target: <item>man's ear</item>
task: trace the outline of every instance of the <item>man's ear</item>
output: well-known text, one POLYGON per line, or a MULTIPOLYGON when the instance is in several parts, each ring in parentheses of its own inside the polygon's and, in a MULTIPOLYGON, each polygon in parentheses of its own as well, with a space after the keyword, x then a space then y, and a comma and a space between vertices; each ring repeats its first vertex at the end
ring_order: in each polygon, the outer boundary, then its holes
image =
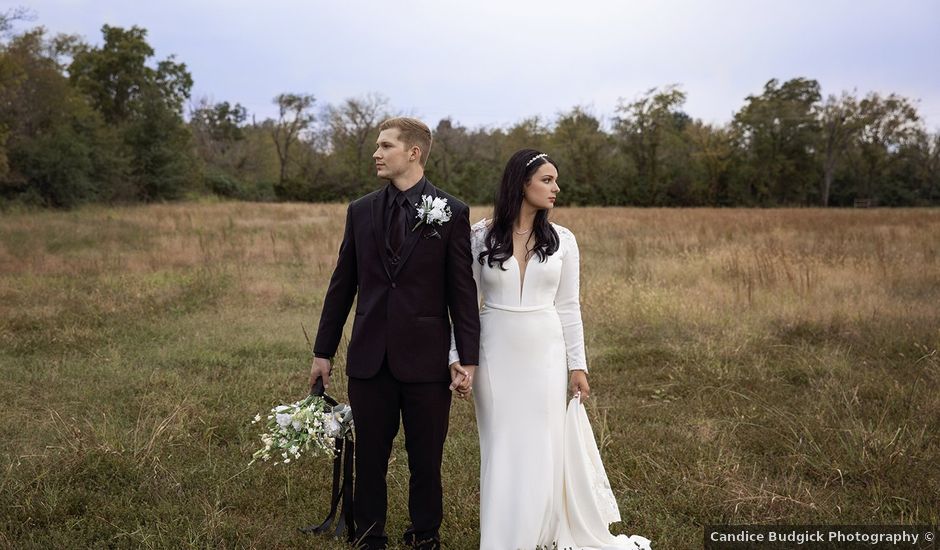
POLYGON ((415 161, 420 161, 421 155, 421 150, 419 146, 415 145, 411 147, 411 151, 410 160, 415 161))

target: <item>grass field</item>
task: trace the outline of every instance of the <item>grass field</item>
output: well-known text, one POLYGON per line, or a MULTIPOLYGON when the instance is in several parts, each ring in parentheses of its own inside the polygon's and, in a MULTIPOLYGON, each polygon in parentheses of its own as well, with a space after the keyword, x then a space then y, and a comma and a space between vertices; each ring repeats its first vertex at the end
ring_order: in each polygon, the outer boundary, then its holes
MULTIPOLYGON (((576 232, 582 255, 582 303, 594 399, 590 412, 624 521, 613 531, 644 534, 658 550, 700 548, 705 523, 940 523, 940 210, 765 210, 568 208, 555 211, 552 219, 576 232)), ((247 464, 258 443, 252 415, 305 394, 310 357, 301 326, 313 333, 342 232, 344 205, 194 203, 0 215, 0 546, 14 548, 346 548, 326 538, 305 538, 294 530, 326 515, 330 467, 324 460, 275 467, 247 464)), ((478 448, 471 402, 455 401, 445 455, 445 547, 468 550, 477 546, 478 448)), ((407 464, 400 438, 390 468, 390 536, 397 537, 406 525, 407 464)), ((339 376, 333 391, 345 398, 345 381, 339 376)), ((473 222, 489 212, 474 208, 473 222)))

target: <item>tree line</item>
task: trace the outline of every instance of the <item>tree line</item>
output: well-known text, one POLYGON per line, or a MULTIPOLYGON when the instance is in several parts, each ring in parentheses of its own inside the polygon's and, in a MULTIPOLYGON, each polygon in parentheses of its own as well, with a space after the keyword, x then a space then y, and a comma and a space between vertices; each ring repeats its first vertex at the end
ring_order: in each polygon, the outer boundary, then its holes
MULTIPOLYGON (((310 93, 283 93, 274 98, 278 117, 257 121, 241 104, 190 98, 193 79, 185 64, 171 56, 158 61, 143 28, 102 26, 102 44, 94 47, 75 35, 50 35, 42 26, 14 34, 12 28, 26 12, 8 11, 0 17, 0 201, 68 208, 86 202, 143 202, 185 199, 207 194, 256 201, 347 201, 378 187, 371 160, 378 123, 397 113, 383 96, 372 94, 322 106, 310 93)), ((475 205, 490 202, 507 158, 518 148, 530 147, 546 151, 560 164, 561 204, 663 206, 850 206, 860 201, 885 206, 940 205, 940 134, 928 132, 913 100, 894 94, 848 92, 823 97, 819 82, 810 78, 770 79, 759 93, 747 96, 729 123, 710 124, 690 116, 684 109, 687 93, 678 85, 666 85, 620 101, 611 117, 603 118, 580 106, 557 114, 553 119, 530 117, 504 127, 465 127, 446 117, 432 126, 434 141, 427 171, 429 179, 475 205)))

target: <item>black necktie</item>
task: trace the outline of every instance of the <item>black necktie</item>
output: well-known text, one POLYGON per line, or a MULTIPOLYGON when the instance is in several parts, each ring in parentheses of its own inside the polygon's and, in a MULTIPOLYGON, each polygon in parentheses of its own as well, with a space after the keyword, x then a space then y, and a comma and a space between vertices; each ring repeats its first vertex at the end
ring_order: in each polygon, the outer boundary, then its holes
POLYGON ((406 207, 405 203, 406 199, 404 195, 400 194, 395 201, 390 213, 389 240, 391 250, 396 256, 404 240, 405 228, 406 207))

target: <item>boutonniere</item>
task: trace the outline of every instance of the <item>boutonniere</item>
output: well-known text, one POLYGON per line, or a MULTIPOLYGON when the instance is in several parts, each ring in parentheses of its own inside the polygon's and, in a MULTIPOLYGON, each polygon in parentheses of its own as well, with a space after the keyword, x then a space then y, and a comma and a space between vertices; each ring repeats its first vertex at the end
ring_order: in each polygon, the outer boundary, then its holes
POLYGON ((451 219, 451 211, 446 198, 434 197, 430 195, 423 195, 420 203, 416 203, 417 213, 416 217, 418 221, 411 231, 413 231, 423 224, 428 225, 442 225, 451 219))

